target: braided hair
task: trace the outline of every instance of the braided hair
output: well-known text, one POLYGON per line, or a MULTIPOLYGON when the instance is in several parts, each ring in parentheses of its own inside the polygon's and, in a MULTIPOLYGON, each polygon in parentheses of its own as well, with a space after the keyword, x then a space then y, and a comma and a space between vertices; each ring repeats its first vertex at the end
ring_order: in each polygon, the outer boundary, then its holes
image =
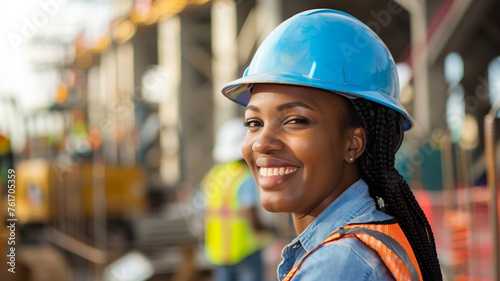
POLYGON ((428 220, 417 202, 407 183, 395 168, 395 152, 399 145, 401 126, 400 122, 401 118, 400 114, 389 108, 364 99, 357 99, 349 100, 345 99, 348 110, 347 121, 349 127, 364 127, 367 141, 365 150, 358 160, 361 177, 369 186, 370 195, 377 202, 379 198, 383 198, 385 205, 384 212, 395 217, 406 236, 415 254, 424 280, 442 280, 441 272, 435 244, 434 236, 428 220))

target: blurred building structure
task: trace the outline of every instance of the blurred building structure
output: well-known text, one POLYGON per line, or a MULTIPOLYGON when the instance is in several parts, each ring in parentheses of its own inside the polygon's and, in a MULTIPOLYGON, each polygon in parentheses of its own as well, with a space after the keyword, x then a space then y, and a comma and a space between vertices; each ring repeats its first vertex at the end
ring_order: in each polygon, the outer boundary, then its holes
MULTIPOLYGON (((212 154, 215 133, 224 121, 241 114, 243 110, 220 95, 221 86, 241 75, 259 45, 268 33, 283 20, 305 9, 328 8, 341 10, 355 16, 372 28, 388 46, 401 71, 402 102, 415 120, 415 128, 408 132, 398 156, 398 167, 424 205, 435 232, 439 254, 447 280, 499 280, 497 184, 491 181, 491 174, 499 174, 493 162, 499 159, 497 152, 485 152, 485 144, 498 144, 498 135, 485 140, 484 118, 500 97, 500 65, 500 0, 374 0, 370 1, 346 0, 129 0, 73 1, 39 0, 41 10, 59 20, 58 13, 75 13, 80 20, 73 31, 55 27, 65 24, 63 20, 49 24, 51 32, 37 32, 21 51, 28 54, 37 74, 49 81, 38 88, 53 97, 50 106, 31 113, 17 112, 27 141, 25 146, 16 153, 19 197, 19 222, 24 232, 18 234, 32 244, 44 244, 36 251, 50 254, 60 263, 47 280, 104 280, 105 267, 131 250, 142 249, 154 263, 153 280, 166 272, 181 280, 197 280, 203 276, 189 272, 206 270, 198 258, 197 238, 181 220, 169 220, 161 215, 161 207, 173 201, 176 188, 181 185, 197 186, 213 163, 212 154), (157 261, 169 258, 151 250, 181 245, 177 260, 184 259, 184 266, 169 267, 157 261), (45 248, 46 244, 54 245, 59 254, 45 248)), ((286 217, 271 221, 279 236, 286 240, 294 235, 286 217)), ((27 260, 26 267, 32 271, 31 280, 41 280, 34 258, 27 260)), ((13 132, 7 123, 0 122, 0 131, 13 132)), ((346 50, 354 55, 362 45, 346 50)), ((202 210, 195 205, 189 207, 192 213, 202 210)), ((28 246, 19 258, 30 255, 28 246)))

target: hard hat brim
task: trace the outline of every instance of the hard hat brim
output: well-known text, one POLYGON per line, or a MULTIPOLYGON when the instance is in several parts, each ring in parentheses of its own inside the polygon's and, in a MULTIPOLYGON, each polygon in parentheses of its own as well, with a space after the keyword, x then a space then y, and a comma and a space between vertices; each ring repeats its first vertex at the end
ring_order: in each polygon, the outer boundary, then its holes
POLYGON ((390 95, 381 93, 379 89, 371 89, 349 84, 338 83, 286 73, 263 73, 246 76, 238 79, 224 85, 221 90, 222 94, 231 100, 246 107, 251 97, 254 84, 264 84, 268 83, 293 85, 317 88, 333 92, 350 99, 363 98, 381 104, 398 112, 403 116, 403 130, 408 130, 413 127, 414 121, 397 99, 392 98, 390 95))

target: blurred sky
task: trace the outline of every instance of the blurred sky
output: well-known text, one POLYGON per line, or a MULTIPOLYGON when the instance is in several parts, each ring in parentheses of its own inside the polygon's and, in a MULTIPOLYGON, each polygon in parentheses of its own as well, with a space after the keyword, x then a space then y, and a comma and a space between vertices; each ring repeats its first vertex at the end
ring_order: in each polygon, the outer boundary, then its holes
MULTIPOLYGON (((91 41, 103 34, 108 32, 111 17, 110 0, 24 0, 20 1, 0 0, 0 132, 11 136, 15 151, 21 150, 26 141, 24 116, 38 109, 47 107, 54 103, 54 99, 57 87, 61 79, 61 68, 53 65, 40 63, 62 55, 65 49, 60 47, 72 43, 79 34, 83 32, 86 40, 91 41), (16 101, 16 109, 7 101, 10 97, 16 101)), ((45 132, 40 132, 37 124, 31 134, 47 134, 45 125, 45 132)))
POLYGON ((8 38, 16 34, 21 34, 22 18, 27 19, 33 13, 35 1, 31 0, 16 1, 4 0, 0 0, 0 93, 0 97, 15 96, 21 107, 31 108, 47 101, 46 97, 36 94, 36 79, 23 51, 23 46, 20 45, 17 52, 8 38))
POLYGON ((49 55, 33 53, 32 48, 33 44, 69 43, 73 41, 83 29, 86 37, 95 37, 104 32, 109 24, 110 12, 108 1, 50 0, 26 0, 20 1, 0 0, 0 96, 15 96, 21 109, 28 110, 49 105, 53 100, 58 79, 58 74, 55 69, 35 67, 31 64, 32 60, 29 56, 49 55))

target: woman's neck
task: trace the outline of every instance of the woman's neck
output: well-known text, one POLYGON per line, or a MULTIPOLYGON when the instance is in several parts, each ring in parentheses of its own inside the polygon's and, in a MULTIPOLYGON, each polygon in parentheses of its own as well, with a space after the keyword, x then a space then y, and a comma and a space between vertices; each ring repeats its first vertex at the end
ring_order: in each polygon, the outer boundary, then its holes
POLYGON ((294 225, 295 230, 297 235, 300 235, 309 225, 314 219, 318 216, 346 190, 352 185, 360 179, 359 173, 355 173, 347 180, 342 184, 336 187, 338 188, 333 188, 331 193, 327 196, 313 208, 313 209, 298 213, 293 213, 292 218, 294 225))

